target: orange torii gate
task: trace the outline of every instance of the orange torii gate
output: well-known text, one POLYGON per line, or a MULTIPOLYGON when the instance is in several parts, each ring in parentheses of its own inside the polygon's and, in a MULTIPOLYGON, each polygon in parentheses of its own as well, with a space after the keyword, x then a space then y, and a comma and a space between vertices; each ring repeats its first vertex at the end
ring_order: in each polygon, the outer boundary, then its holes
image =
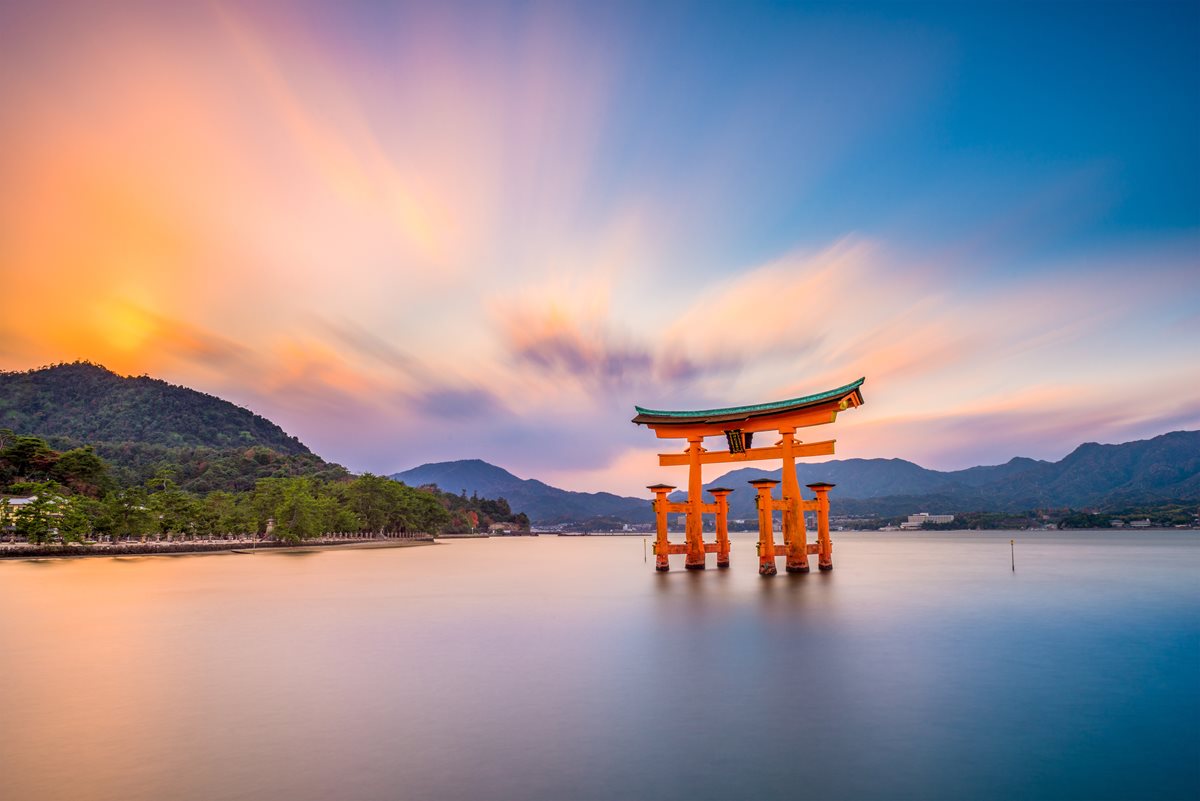
POLYGON ((689 465, 688 497, 685 502, 670 502, 668 496, 675 486, 659 484, 648 487, 655 495, 657 533, 654 549, 657 571, 668 571, 670 554, 686 554, 685 569, 704 570, 706 553, 717 553, 717 567, 729 566, 727 519, 729 488, 712 488, 713 503, 703 503, 702 464, 782 459, 782 499, 771 498, 773 487, 781 482, 769 478, 749 482, 757 489, 759 574, 775 576, 777 550, 784 552, 787 572, 809 572, 808 554, 817 554, 819 570, 832 570, 832 547, 829 535, 829 491, 835 485, 824 483, 807 484, 816 494, 816 500, 803 500, 796 476, 795 461, 797 457, 833 455, 835 440, 804 443, 795 439, 796 428, 834 423, 839 412, 863 404, 860 388, 865 379, 860 380, 830 391, 784 401, 748 406, 695 411, 663 411, 638 408, 634 423, 650 427, 659 439, 686 439, 689 445, 683 453, 659 454, 660 466, 689 465), (667 517, 669 513, 686 513, 686 543, 674 545, 667 540, 667 517), (754 432, 778 431, 781 439, 770 447, 750 447, 754 432), (816 511, 818 522, 818 542, 808 545, 804 511, 816 511), (703 517, 706 512, 716 516, 716 542, 703 542, 703 517), (773 511, 782 511, 784 543, 777 547, 773 537, 773 511), (729 450, 709 452, 703 446, 704 437, 724 436, 729 450))

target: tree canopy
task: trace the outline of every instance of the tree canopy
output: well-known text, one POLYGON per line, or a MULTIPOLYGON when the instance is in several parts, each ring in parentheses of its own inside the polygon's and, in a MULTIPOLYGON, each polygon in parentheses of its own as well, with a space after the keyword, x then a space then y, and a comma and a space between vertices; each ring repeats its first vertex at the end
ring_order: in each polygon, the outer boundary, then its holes
POLYGON ((344 471, 329 473, 318 469, 313 474, 255 477, 247 489, 245 475, 233 476, 202 493, 179 482, 177 477, 192 475, 189 466, 157 461, 139 473, 116 471, 88 445, 59 453, 43 440, 0 429, 0 492, 34 497, 18 509, 6 501, 2 519, 14 534, 40 544, 53 535, 70 542, 100 536, 165 538, 232 535, 256 533, 294 542, 328 533, 435 533, 484 529, 497 521, 528 528, 528 518, 513 513, 504 499, 466 498, 431 488, 413 488, 395 480, 370 474, 352 476, 344 471))

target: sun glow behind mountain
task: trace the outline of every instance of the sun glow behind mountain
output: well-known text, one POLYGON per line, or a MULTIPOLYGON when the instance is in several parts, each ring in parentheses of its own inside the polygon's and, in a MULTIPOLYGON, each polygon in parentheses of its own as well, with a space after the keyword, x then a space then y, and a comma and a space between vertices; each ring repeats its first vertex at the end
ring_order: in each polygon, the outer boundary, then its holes
POLYGON ((1194 364, 1200 333, 1200 171, 1195 6, 1061 8, 1031 24, 1020 11, 914 10, 893 4, 854 13, 702 5, 401 6, 390 8, 252 4, 41 4, 0 9, 6 44, 1 55, 0 272, 8 299, 0 323, 0 368, 17 369, 78 357, 187 384, 250 406, 349 468, 391 472, 422 462, 477 456, 573 489, 631 492, 655 479, 654 442, 628 424, 632 404, 705 407, 771 400, 818 391, 866 374, 868 404, 838 422, 839 456, 899 456, 946 469, 1022 455, 1058 459, 1082 439, 1117 441, 1200 425, 1200 377, 1194 364))

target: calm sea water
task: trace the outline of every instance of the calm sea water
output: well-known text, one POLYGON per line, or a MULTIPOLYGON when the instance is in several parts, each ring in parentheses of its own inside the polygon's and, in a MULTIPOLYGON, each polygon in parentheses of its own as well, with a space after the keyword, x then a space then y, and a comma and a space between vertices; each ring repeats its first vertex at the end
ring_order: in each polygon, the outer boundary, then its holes
POLYGON ((1016 534, 835 535, 835 572, 759 579, 751 537, 737 537, 730 571, 654 573, 639 538, 540 538, 460 541, 417 549, 0 562, 0 798, 69 800, 372 799, 1191 799, 1200 797, 1200 533, 1016 534), (1017 573, 1010 572, 1009 536, 1016 536, 1017 573))

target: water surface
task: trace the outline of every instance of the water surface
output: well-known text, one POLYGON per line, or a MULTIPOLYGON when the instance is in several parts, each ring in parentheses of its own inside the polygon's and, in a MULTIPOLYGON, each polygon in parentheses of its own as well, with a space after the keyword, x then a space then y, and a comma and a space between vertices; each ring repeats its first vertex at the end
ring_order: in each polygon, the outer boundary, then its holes
POLYGON ((0 562, 0 798, 77 800, 360 799, 1179 799, 1200 797, 1200 537, 1195 533, 1017 533, 835 535, 835 572, 759 579, 752 537, 736 537, 731 570, 654 574, 640 538, 517 538, 463 541, 412 549, 0 562), (1009 536, 1016 536, 1017 572, 1009 570, 1009 536))

